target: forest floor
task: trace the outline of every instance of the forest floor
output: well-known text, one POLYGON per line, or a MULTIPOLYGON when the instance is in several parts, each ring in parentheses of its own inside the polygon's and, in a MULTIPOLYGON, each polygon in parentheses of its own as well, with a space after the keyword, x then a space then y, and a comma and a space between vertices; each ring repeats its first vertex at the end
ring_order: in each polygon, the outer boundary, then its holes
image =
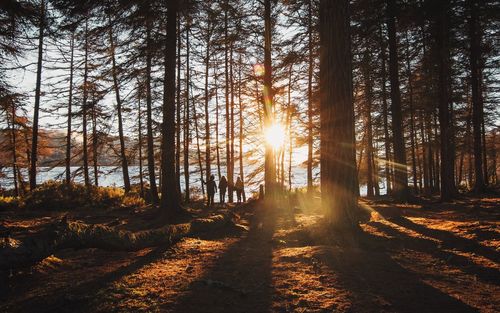
MULTIPOLYGON (((112 252, 96 249, 62 250, 29 270, 13 273, 10 278, 1 279, 0 312, 498 312, 500 303, 500 198, 469 198, 446 204, 430 201, 417 205, 399 204, 386 199, 363 199, 359 202, 372 216, 361 225, 363 231, 356 241, 325 231, 319 212, 305 208, 264 208, 256 202, 230 207, 242 217, 240 222, 250 229, 242 234, 212 234, 198 238, 185 238, 171 247, 150 248, 134 252, 112 252)), ((139 212, 73 212, 70 218, 90 223, 100 223, 135 231, 149 227, 155 218, 148 210, 139 212)), ((2 212, 0 222, 13 231, 12 237, 21 238, 34 233, 61 214, 2 212)))

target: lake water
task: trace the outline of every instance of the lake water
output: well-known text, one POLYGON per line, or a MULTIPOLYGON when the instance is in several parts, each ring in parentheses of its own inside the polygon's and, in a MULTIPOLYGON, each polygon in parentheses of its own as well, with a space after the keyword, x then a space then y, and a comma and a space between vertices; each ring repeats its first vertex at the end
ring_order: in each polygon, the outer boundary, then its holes
MULTIPOLYGON (((122 172, 121 167, 105 166, 100 166, 98 178, 100 186, 115 186, 119 187, 123 186, 122 172)), ((65 176, 65 167, 56 167, 52 168, 46 167, 40 167, 37 176, 37 183, 41 183, 48 180, 62 180, 65 176)), ((298 167, 292 168, 292 188, 300 188, 307 186, 307 173, 306 168, 298 167)), ((201 189, 200 174, 196 167, 191 167, 190 184, 190 188, 193 195, 200 194, 201 189)), ((246 179, 246 184, 245 189, 248 194, 257 193, 259 189, 259 185, 263 182, 263 174, 258 174, 252 179, 246 179)), ((0 180, 0 188, 9 189, 14 188, 11 168, 4 168, 0 180)), ((129 174, 132 184, 139 183, 139 166, 129 166, 129 174)), ((78 173, 73 180, 76 182, 83 182, 83 175, 80 167, 71 167, 72 174, 78 173)), ((20 170, 26 181, 28 177, 27 168, 20 170)), ((366 195, 366 186, 361 186, 360 191, 361 196, 366 195)), ((385 184, 380 182, 381 194, 385 194, 385 184)), ((319 178, 319 169, 313 170, 313 177, 319 178)), ((89 168, 91 181, 94 182, 93 168, 89 168)), ((181 189, 184 190, 184 176, 182 173, 181 178, 181 189)), ((143 168, 145 175, 144 183, 148 183, 146 168, 143 168)), ((286 171, 285 176, 286 185, 288 186, 288 174, 286 171)), ((221 174, 226 176, 225 172, 221 167, 221 174)))

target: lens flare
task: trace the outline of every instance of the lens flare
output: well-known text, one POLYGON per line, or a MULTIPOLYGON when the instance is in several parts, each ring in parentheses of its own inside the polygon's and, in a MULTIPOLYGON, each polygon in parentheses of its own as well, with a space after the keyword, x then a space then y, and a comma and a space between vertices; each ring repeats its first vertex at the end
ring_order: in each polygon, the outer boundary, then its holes
POLYGON ((285 139, 285 133, 284 129, 281 124, 275 123, 277 124, 273 124, 264 131, 265 140, 267 144, 271 146, 275 149, 278 149, 282 147, 284 143, 285 139))
POLYGON ((265 72, 265 68, 264 65, 260 64, 255 64, 253 67, 254 72, 255 76, 260 77, 262 77, 263 76, 265 72))

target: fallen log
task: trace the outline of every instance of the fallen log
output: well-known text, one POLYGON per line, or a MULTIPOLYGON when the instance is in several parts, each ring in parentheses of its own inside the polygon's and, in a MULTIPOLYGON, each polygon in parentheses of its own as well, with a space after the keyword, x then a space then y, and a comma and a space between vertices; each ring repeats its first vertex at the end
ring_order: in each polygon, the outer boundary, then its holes
POLYGON ((64 219, 47 227, 44 231, 23 241, 6 238, 0 245, 0 270, 7 271, 11 269, 28 267, 37 263, 61 249, 70 248, 76 249, 97 248, 112 251, 134 251, 149 247, 165 245, 170 245, 187 236, 195 236, 207 232, 211 232, 227 228, 240 229, 233 220, 236 216, 231 211, 223 211, 206 218, 197 218, 188 223, 169 225, 160 228, 136 232, 121 230, 100 224, 94 225, 74 221, 69 222, 64 219))

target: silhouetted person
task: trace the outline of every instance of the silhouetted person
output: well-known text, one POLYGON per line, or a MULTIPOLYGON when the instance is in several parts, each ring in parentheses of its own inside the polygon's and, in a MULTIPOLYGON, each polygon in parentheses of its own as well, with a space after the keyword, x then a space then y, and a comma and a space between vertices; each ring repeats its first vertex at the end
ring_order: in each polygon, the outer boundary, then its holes
POLYGON ((235 185, 235 189, 237 194, 237 203, 241 203, 242 201, 242 195, 244 191, 244 185, 242 179, 241 181, 241 177, 238 177, 235 185))
POLYGON ((225 203, 225 195, 227 190, 228 184, 227 180, 225 176, 222 176, 219 182, 219 189, 220 203, 225 203))
POLYGON ((213 205, 214 205, 214 199, 215 193, 217 189, 217 184, 216 186, 214 175, 211 175, 208 182, 202 182, 205 183, 207 186, 207 191, 208 197, 207 206, 209 207, 213 205))

